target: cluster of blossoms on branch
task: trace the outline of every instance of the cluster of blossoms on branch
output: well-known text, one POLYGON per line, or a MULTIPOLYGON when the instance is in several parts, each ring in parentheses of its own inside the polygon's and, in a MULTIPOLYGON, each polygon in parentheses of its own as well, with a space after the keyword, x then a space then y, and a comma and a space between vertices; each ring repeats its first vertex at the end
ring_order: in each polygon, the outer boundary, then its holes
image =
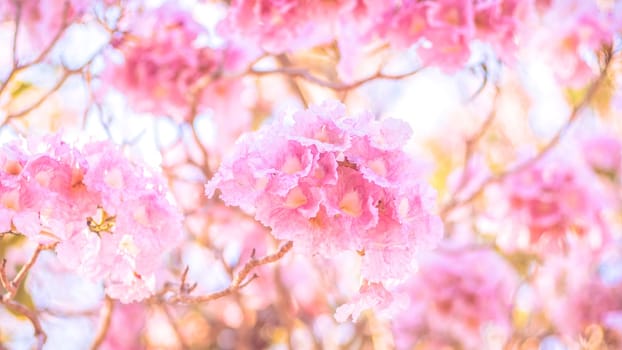
POLYGON ((0 0, 0 207, 0 347, 21 340, 5 339, 4 319, 26 316, 42 348, 47 337, 59 338, 49 319, 100 315, 97 334, 80 335, 95 348, 295 348, 314 343, 315 348, 521 349, 553 339, 570 347, 589 343, 590 350, 622 345, 622 265, 619 218, 622 200, 622 143, 619 136, 622 2, 590 0, 240 0, 222 1, 60 0, 0 0), (68 109, 84 107, 80 132, 99 132, 132 148, 161 164, 163 176, 129 160, 122 148, 109 141, 70 145, 59 135, 40 138, 25 135, 41 125, 30 114, 49 118, 51 135, 70 113, 50 109, 44 102, 55 98, 68 109), (70 275, 70 298, 80 293, 80 284, 95 280, 94 295, 81 295, 93 309, 78 310, 81 299, 65 303, 51 291, 70 275), (532 123, 547 123, 569 111, 565 124, 544 145, 532 123), (91 34, 99 44, 80 66, 72 53, 91 34), (464 100, 433 89, 450 75, 464 100), (435 162, 425 163, 410 148, 414 128, 421 146, 435 162), (482 110, 492 95, 491 111, 477 130, 469 117, 482 110), (577 137, 573 128, 580 118, 591 137, 577 137), (469 123, 469 136, 449 134, 457 126, 469 123), (378 112, 350 113, 359 104, 378 112), (433 136, 418 123, 443 129, 433 136), (143 132, 129 140, 132 125, 139 125, 143 132), (523 157, 522 151, 538 144, 538 152, 523 157), (73 94, 82 96, 85 105, 75 108, 73 94), (442 111, 445 117, 433 120, 429 112, 442 111), (541 99, 554 113, 542 113, 541 99), (402 113, 408 121, 385 117, 402 113), (456 111, 444 100, 462 104, 456 111), (408 66, 408 73, 387 74, 408 66), (453 115, 461 122, 448 126, 453 115), (295 106, 291 113, 278 112, 295 106))
POLYGON ((369 43, 384 42, 399 50, 414 48, 422 66, 437 66, 448 72, 454 72, 464 67, 471 57, 473 42, 482 43, 492 48, 497 57, 508 63, 515 63, 518 45, 537 45, 549 60, 563 58, 565 64, 555 64, 560 80, 566 83, 586 83, 592 71, 582 55, 612 41, 616 29, 614 25, 622 12, 619 7, 603 10, 592 2, 558 0, 554 1, 520 1, 514 0, 480 1, 475 0, 403 1, 368 1, 342 0, 334 2, 276 1, 235 0, 220 28, 223 35, 233 40, 248 40, 270 53, 280 53, 326 45, 336 40, 341 53, 340 70, 346 80, 362 50, 369 43), (533 27, 544 24, 547 29, 534 33, 533 27))
POLYGON ((127 160, 118 147, 108 142, 87 143, 82 149, 74 148, 56 136, 11 143, 3 146, 0 155, 0 232, 22 234, 40 244, 53 246, 60 261, 67 267, 86 277, 104 281, 108 295, 126 302, 141 300, 155 291, 155 272, 162 255, 180 239, 182 231, 181 216, 167 199, 164 183, 158 176, 127 160))
POLYGON ((101 97, 112 88, 123 93, 132 109, 138 112, 167 116, 179 122, 192 119, 199 113, 210 112, 219 130, 217 142, 228 146, 244 131, 250 127, 252 115, 249 109, 255 101, 254 89, 248 80, 240 76, 243 70, 255 54, 228 42, 216 47, 208 45, 211 37, 207 28, 195 20, 190 12, 170 2, 158 8, 145 8, 128 14, 118 24, 120 32, 112 39, 112 45, 116 50, 109 54, 106 67, 101 76, 102 82, 101 97))
POLYGON ((424 167, 401 149, 410 136, 410 129, 404 122, 394 119, 375 120, 370 112, 354 117, 347 116, 345 106, 337 102, 327 102, 293 114, 291 121, 284 117, 254 133, 245 135, 239 142, 233 155, 226 160, 207 186, 207 195, 213 195, 218 188, 225 203, 253 211, 256 219, 272 229, 273 236, 282 240, 291 240, 302 252, 329 257, 344 251, 357 252, 362 256, 361 277, 365 284, 406 279, 415 269, 417 251, 434 247, 442 237, 442 224, 435 212, 435 192, 424 180, 424 167))

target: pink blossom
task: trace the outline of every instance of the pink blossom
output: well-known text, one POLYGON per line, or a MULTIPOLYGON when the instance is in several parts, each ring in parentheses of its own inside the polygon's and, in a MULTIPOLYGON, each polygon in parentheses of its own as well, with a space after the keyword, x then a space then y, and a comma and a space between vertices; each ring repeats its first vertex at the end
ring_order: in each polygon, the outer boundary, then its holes
POLYGON ((128 30, 132 33, 115 42, 115 46, 123 53, 124 62, 120 64, 109 64, 103 75, 104 84, 111 86, 123 92, 134 109, 143 112, 168 115, 178 120, 187 118, 192 104, 197 102, 194 97, 199 91, 197 84, 200 79, 208 79, 218 71, 223 52, 206 47, 199 47, 196 42, 199 36, 207 33, 205 29, 191 17, 190 13, 168 3, 164 6, 149 11, 131 20, 128 30))
POLYGON ((39 243, 57 243, 56 252, 61 262, 84 276, 104 280, 108 294, 125 302, 143 299, 151 294, 155 287, 154 273, 161 254, 177 241, 181 232, 181 216, 167 200, 164 185, 160 178, 140 166, 129 162, 115 146, 106 142, 89 143, 81 150, 71 147, 57 136, 41 139, 30 139, 28 145, 14 143, 2 147, 4 156, 0 158, 0 224, 4 230, 20 233, 39 243))
POLYGON ((572 339, 578 339, 589 325, 598 324, 606 327, 615 325, 611 324, 612 318, 622 311, 622 300, 620 294, 622 286, 619 281, 606 283, 599 274, 601 254, 595 254, 579 244, 569 246, 565 255, 549 255, 536 271, 533 284, 536 295, 539 302, 537 306, 549 316, 553 324, 559 333, 572 339))
POLYGON ((622 144, 617 136, 604 134, 602 135, 598 135, 585 139, 581 144, 584 156, 587 162, 595 171, 604 173, 604 174, 616 176, 619 172, 620 168, 622 165, 622 144))
MULTIPOLYGON (((504 208, 500 214, 510 219, 514 227, 527 229, 529 233, 529 242, 534 243, 542 240, 550 242, 561 243, 565 242, 569 234, 573 233, 579 236, 584 236, 591 232, 598 232, 601 239, 607 239, 607 232, 602 232, 602 222, 601 213, 607 204, 602 189, 590 169, 580 160, 572 161, 559 153, 551 155, 520 171, 507 177, 502 184, 502 190, 501 201, 495 200, 497 209, 504 208)), ((517 231, 511 234, 517 235, 517 231)))
POLYGON ((145 348, 141 341, 141 334, 145 326, 147 318, 147 306, 138 304, 125 304, 115 303, 113 307, 110 325, 100 348, 106 350, 131 350, 145 348))
POLYGON ((447 344, 459 344, 466 349, 480 349, 484 345, 482 335, 486 326, 496 326, 509 331, 514 294, 518 285, 518 279, 514 270, 493 251, 482 248, 470 249, 450 246, 438 251, 422 254, 420 261, 420 270, 403 286, 397 289, 400 293, 405 293, 410 300, 410 305, 393 319, 393 331, 397 349, 410 349, 420 342, 442 340, 447 344))
POLYGON ((375 121, 367 115, 359 119, 346 116, 344 106, 335 102, 328 102, 294 114, 292 124, 283 118, 241 139, 232 157, 226 160, 206 188, 209 196, 218 188, 225 203, 238 206, 255 213, 255 218, 271 229, 277 239, 291 240, 303 251, 328 257, 340 251, 357 251, 362 257, 362 277, 371 283, 380 282, 390 279, 404 279, 415 268, 415 253, 421 248, 429 248, 435 245, 442 235, 442 225, 435 213, 435 193, 424 181, 420 165, 411 157, 400 150, 406 140, 406 125, 396 121, 375 121))
POLYGON ((304 0, 233 0, 227 16, 218 29, 225 37, 234 38, 243 38, 271 53, 278 53, 312 47, 321 44, 328 43, 333 37, 337 11, 337 3, 329 2, 316 2, 304 0))
POLYGON ((596 72, 586 59, 586 55, 594 54, 598 50, 612 41, 614 29, 610 22, 610 17, 607 12, 602 11, 594 1, 566 1, 558 0, 553 1, 543 17, 544 27, 535 33, 531 33, 535 46, 538 51, 538 59, 544 60, 553 70, 558 80, 562 83, 576 88, 583 86, 596 76, 596 72))
POLYGON ((408 304, 408 297, 404 294, 396 293, 388 291, 381 283, 372 283, 364 282, 359 291, 359 294, 349 303, 338 307, 335 314, 335 319, 339 322, 345 322, 351 315, 354 320, 358 319, 361 313, 371 308, 380 310, 380 316, 386 315, 390 317, 396 313, 405 309, 408 304))

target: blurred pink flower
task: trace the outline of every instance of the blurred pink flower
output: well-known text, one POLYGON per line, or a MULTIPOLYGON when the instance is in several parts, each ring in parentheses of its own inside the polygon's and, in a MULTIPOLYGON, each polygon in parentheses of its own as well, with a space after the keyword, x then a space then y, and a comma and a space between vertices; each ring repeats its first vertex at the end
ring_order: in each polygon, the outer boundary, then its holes
POLYGON ((581 145, 582 146, 583 154, 588 164, 596 171, 615 176, 618 174, 622 165, 622 143, 619 138, 613 135, 603 134, 599 135, 595 135, 584 140, 581 145))
POLYGON ((145 347, 142 340, 141 335, 146 323, 148 309, 145 305, 137 304, 128 304, 114 303, 109 327, 103 342, 99 349, 108 350, 134 350, 141 349, 145 347))
POLYGON ((535 243, 543 239, 550 242, 565 243, 568 234, 573 233, 580 237, 585 235, 589 232, 599 232, 602 241, 607 239, 607 232, 603 232, 601 213, 608 204, 603 193, 602 188, 589 167, 580 159, 567 159, 561 151, 546 157, 524 169, 505 178, 501 185, 501 198, 495 199, 495 207, 500 210, 499 214, 513 222, 515 227, 519 227, 528 229, 530 243, 535 243))
POLYGON ((222 52, 206 47, 199 47, 196 42, 200 35, 206 34, 207 30, 193 19, 190 12, 182 10, 169 3, 163 6, 143 13, 132 18, 128 25, 129 33, 114 44, 122 53, 125 61, 117 65, 110 61, 102 76, 104 86, 111 86, 124 93, 131 106, 137 111, 171 116, 175 119, 182 120, 188 117, 192 106, 199 91, 197 84, 200 79, 208 79, 218 71, 222 56, 222 52))
POLYGON ((446 344, 461 344, 460 348, 469 349, 482 349, 485 344, 482 336, 487 326, 499 327, 509 333, 511 325, 511 313, 515 291, 518 286, 518 277, 515 271, 499 256, 494 251, 483 248, 470 249, 459 247, 446 246, 440 250, 423 254, 419 259, 420 269, 404 286, 398 288, 398 292, 406 294, 410 300, 410 306, 393 318, 392 327, 397 349, 411 349, 420 341, 441 341, 446 344))
POLYGON ((312 47, 321 44, 329 43, 334 35, 334 27, 337 17, 337 10, 339 2, 325 1, 316 2, 305 0, 233 0, 226 19, 220 23, 219 30, 222 35, 231 39, 242 38, 250 43, 258 46, 271 53, 279 53, 312 47))

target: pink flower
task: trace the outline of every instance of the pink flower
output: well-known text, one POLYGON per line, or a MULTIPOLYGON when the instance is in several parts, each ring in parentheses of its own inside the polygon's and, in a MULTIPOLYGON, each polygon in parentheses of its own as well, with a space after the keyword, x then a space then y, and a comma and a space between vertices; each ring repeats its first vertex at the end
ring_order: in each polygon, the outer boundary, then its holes
POLYGON ((123 92, 134 109, 143 112, 168 115, 178 120, 187 118, 192 104, 197 102, 194 96, 200 92, 197 82, 201 79, 208 79, 218 71, 223 52, 206 47, 199 47, 196 42, 200 35, 207 34, 206 29, 194 21, 190 13, 168 4, 133 18, 128 30, 131 33, 114 44, 123 53, 124 61, 120 64, 109 63, 102 77, 105 85, 111 86, 123 92))
POLYGON ((407 138, 407 126, 403 123, 391 120, 375 121, 368 114, 356 119, 346 116, 344 106, 335 102, 328 102, 294 114, 290 121, 283 118, 240 140, 232 157, 226 160, 206 188, 209 196, 218 188, 225 203, 238 206, 255 213, 255 218, 272 229, 273 236, 282 240, 291 240, 303 251, 328 257, 341 251, 357 251, 362 257, 362 277, 370 283, 381 282, 390 279, 405 279, 415 266, 415 254, 418 249, 434 246, 442 236, 442 225, 435 211, 435 193, 424 181, 420 165, 400 149, 407 138))
POLYGON ((622 287, 619 280, 606 282, 601 278, 600 273, 606 269, 618 269, 619 266, 602 267, 600 260, 604 254, 595 254, 581 245, 577 244, 568 247, 566 255, 549 255, 535 272, 533 287, 539 302, 537 306, 548 315, 555 328, 560 334, 577 340, 589 325, 597 324, 606 327, 617 327, 612 322, 614 317, 622 311, 622 301, 620 294, 622 287))
POLYGON ((420 270, 403 286, 397 291, 406 294, 410 301, 410 305, 393 319, 393 331, 397 349, 409 349, 418 344, 420 339, 434 342, 440 340, 452 344, 459 344, 466 349, 479 349, 483 347, 482 333, 486 326, 493 325, 510 331, 510 318, 515 290, 518 286, 518 279, 514 270, 494 252, 483 248, 470 249, 449 246, 439 251, 423 254, 420 260, 420 270))
POLYGON ((584 57, 589 54, 593 54, 607 44, 613 40, 614 29, 606 12, 600 10, 596 3, 589 1, 564 1, 558 0, 553 2, 543 18, 545 27, 539 32, 529 34, 535 38, 535 48, 538 52, 538 59, 543 59, 553 70, 558 80, 562 83, 576 88, 582 87, 595 77, 597 73, 584 57))
POLYGON ((2 147, 2 153, 6 156, 0 157, 0 228, 22 234, 39 243, 58 243, 56 251, 60 261, 70 269, 76 270, 84 276, 104 280, 108 294, 125 302, 143 299, 151 294, 155 286, 154 274, 160 255, 177 242, 181 232, 181 217, 177 211, 165 198, 166 192, 162 180, 142 167, 129 162, 116 147, 106 142, 89 143, 81 150, 72 147, 62 141, 58 135, 41 139, 30 139, 28 145, 14 143, 2 147))
POLYGON ((141 341, 141 334, 145 326, 147 319, 147 313, 148 309, 145 305, 137 304, 125 304, 115 303, 113 307, 110 325, 103 342, 100 348, 106 350, 132 350, 145 348, 141 341))
POLYGON ((380 283, 370 283, 364 282, 360 289, 359 293, 352 302, 338 307, 335 314, 335 319, 339 322, 345 322, 351 315, 354 320, 358 319, 362 312, 371 308, 381 310, 380 315, 386 315, 390 317, 396 313, 405 309, 408 304, 408 297, 404 294, 394 293, 389 291, 380 283))
POLYGON ((220 23, 219 30, 222 35, 231 39, 242 38, 245 42, 249 41, 271 53, 279 53, 307 48, 330 42, 333 37, 337 11, 337 3, 327 2, 317 2, 302 0, 233 0, 225 21, 220 23))
POLYGON ((582 142, 582 149, 587 162, 595 171, 604 173, 604 174, 616 176, 619 172, 620 168, 622 165, 622 144, 619 138, 613 135, 603 134, 605 135, 596 135, 587 139, 582 142))
POLYGON ((605 196, 594 175, 581 160, 575 161, 566 158, 560 153, 547 156, 529 167, 507 177, 501 185, 501 201, 495 200, 497 208, 506 208, 498 214, 510 219, 514 227, 527 229, 529 233, 529 242, 534 243, 542 240, 546 242, 557 243, 564 243, 571 233, 581 237, 591 232, 598 232, 601 239, 607 239, 607 232, 603 232, 601 213, 606 206, 605 196))

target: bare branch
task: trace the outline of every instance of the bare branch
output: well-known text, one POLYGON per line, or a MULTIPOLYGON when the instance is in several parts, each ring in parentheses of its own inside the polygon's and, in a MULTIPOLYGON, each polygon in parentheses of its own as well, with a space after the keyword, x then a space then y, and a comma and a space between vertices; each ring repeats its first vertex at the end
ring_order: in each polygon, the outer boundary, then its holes
POLYGON ((175 319, 168 308, 169 307, 165 304, 161 304, 160 306, 173 330, 180 344, 182 349, 185 350, 190 348, 187 344, 179 327, 175 319))
POLYGON ((34 334, 37 339, 37 345, 36 349, 42 349, 47 339, 47 335, 44 331, 36 313, 30 310, 25 306, 19 303, 9 300, 0 300, 0 304, 1 303, 8 309, 12 311, 20 314, 28 318, 33 326, 34 330, 34 334))
POLYGON ((262 76, 260 75, 282 74, 302 78, 314 84, 338 91, 344 91, 357 88, 371 81, 383 79, 386 80, 400 80, 415 75, 421 71, 426 67, 423 67, 407 73, 395 75, 388 75, 381 72, 380 71, 366 78, 350 83, 331 82, 323 80, 315 76, 305 69, 292 67, 284 67, 271 70, 262 70, 250 69, 251 74, 262 76))
POLYGON ((15 22, 13 39, 12 46, 12 70, 14 70, 18 65, 17 53, 17 49, 18 35, 21 22, 22 6, 22 1, 14 0, 15 10, 15 22))
POLYGON ((3 285, 7 291, 2 297, 2 301, 9 301, 14 298, 21 284, 25 278, 29 271, 36 261, 41 251, 47 247, 40 244, 36 249, 33 254, 27 262, 22 266, 20 270, 17 274, 12 281, 8 281, 6 274, 5 267, 5 261, 3 261, 2 267, 2 271, 0 275, 2 275, 3 285))
POLYGON ((254 274, 247 280, 248 275, 252 272, 253 269, 259 266, 275 262, 279 260, 289 252, 293 246, 293 242, 289 241, 281 246, 277 252, 259 259, 251 258, 235 276, 228 288, 224 289, 224 290, 200 296, 191 296, 183 294, 178 294, 165 301, 168 303, 175 303, 192 304, 208 302, 231 294, 243 288, 256 278, 254 274))
POLYGON ((99 348, 105 339, 111 323, 112 313, 114 308, 114 304, 111 298, 110 299, 107 295, 104 300, 104 304, 100 312, 100 324, 97 332, 91 345, 90 349, 94 350, 99 348))
POLYGON ((581 111, 588 105, 606 78, 612 56, 610 47, 605 52, 604 63, 598 78, 591 83, 582 99, 578 104, 574 106, 566 122, 540 151, 537 155, 502 173, 488 177, 477 189, 466 198, 461 200, 454 199, 445 205, 441 211, 441 216, 445 217, 455 208, 469 203, 482 194, 489 185, 503 181, 507 177, 530 167, 539 161, 552 151, 576 120, 579 116, 581 111))
POLYGON ((6 264, 7 260, 3 258, 0 268, 0 282, 2 286, 7 292, 11 292, 13 290, 13 286, 6 273, 6 264))

